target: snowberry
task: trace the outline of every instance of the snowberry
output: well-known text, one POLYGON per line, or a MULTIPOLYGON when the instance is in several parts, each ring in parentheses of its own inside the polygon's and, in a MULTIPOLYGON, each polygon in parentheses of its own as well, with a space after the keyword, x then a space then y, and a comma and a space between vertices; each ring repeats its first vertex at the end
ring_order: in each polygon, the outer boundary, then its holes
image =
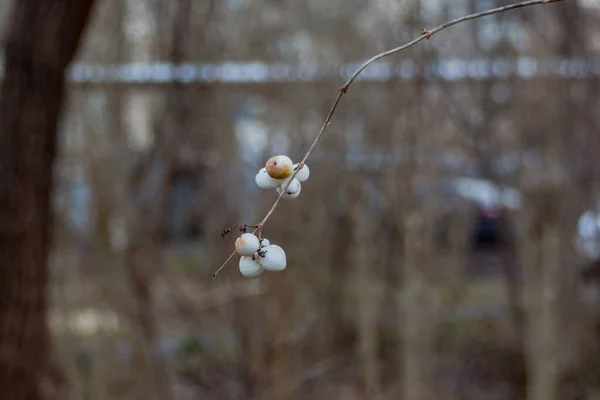
POLYGON ((286 187, 287 186, 286 192, 292 194, 297 192, 301 190, 301 185, 298 179, 295 178, 290 181, 289 177, 283 181, 280 185, 280 187, 283 191, 286 187), (288 187, 288 182, 290 182, 288 187))
MULTIPOLYGON (((301 191, 301 184, 295 178, 290 184, 288 188, 282 197, 285 199, 289 200, 290 199, 294 199, 298 197, 301 191)), ((287 184, 287 180, 286 182, 282 183, 276 190, 278 194, 280 194, 287 184)))
MULTIPOLYGON (((299 182, 304 182, 309 178, 310 172, 309 168, 305 163, 303 167, 303 168, 299 170, 295 177, 299 182)), ((299 165, 300 164, 294 164, 293 168, 294 168, 295 171, 299 165)))
POLYGON ((285 269, 287 263, 285 251, 281 247, 277 245, 269 245, 261 249, 260 253, 257 257, 259 261, 261 266, 266 270, 271 271, 280 271, 285 269))
POLYGON ((242 256, 252 256, 260 247, 259 239, 255 235, 251 233, 245 233, 236 239, 235 244, 235 248, 238 254, 242 256))
POLYGON ((255 181, 258 186, 263 189, 274 189, 278 187, 282 183, 282 179, 275 179, 270 176, 267 172, 266 168, 262 168, 255 176, 255 181))
POLYGON ((284 179, 290 177, 293 173, 293 164, 292 160, 288 157, 284 155, 279 155, 270 158, 267 162, 265 166, 266 171, 271 178, 278 179, 284 179))
POLYGON ((264 269, 259 262, 258 259, 256 260, 251 256, 241 256, 239 263, 239 269, 242 275, 249 278, 256 277, 260 276, 263 273, 264 269))
POLYGON ((260 240, 260 247, 263 248, 269 245, 270 245, 270 241, 268 239, 264 238, 263 237, 261 242, 260 240))

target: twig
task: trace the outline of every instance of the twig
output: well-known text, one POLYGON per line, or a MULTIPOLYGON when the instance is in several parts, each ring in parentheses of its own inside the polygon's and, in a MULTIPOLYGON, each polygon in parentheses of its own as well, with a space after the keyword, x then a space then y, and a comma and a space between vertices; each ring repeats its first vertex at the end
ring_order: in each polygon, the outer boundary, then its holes
MULTIPOLYGON (((331 118, 332 117, 343 94, 342 92, 339 92, 337 97, 334 102, 328 115, 318 134, 315 138, 306 154, 304 156, 299 164, 304 165, 307 159, 310 155, 318 142, 321 138, 330 122, 331 118)), ((287 184, 280 193, 276 200, 270 209, 265 216, 258 225, 262 228, 274 211, 292 181, 296 176, 302 168, 297 168, 289 180, 287 184)))
MULTIPOLYGON (((338 94, 319 132, 313 141, 310 147, 302 159, 300 165, 304 164, 323 135, 328 126, 335 111, 343 95, 347 93, 348 89, 362 71, 374 62, 409 48, 424 40, 428 40, 435 34, 454 25, 467 21, 498 13, 539 4, 545 4, 557 2, 565 0, 530 0, 467 15, 447 22, 429 30, 421 28, 421 35, 413 40, 403 45, 378 54, 364 62, 338 90, 338 94)), ((273 213, 287 189, 301 168, 297 168, 294 172, 287 184, 280 192, 277 198, 263 219, 256 225, 260 231, 273 213)), ((213 275, 213 280, 231 259, 235 254, 235 250, 225 262, 213 275)))
POLYGON ((468 15, 449 21, 430 30, 422 28, 420 36, 413 40, 403 45, 379 54, 371 58, 361 65, 346 82, 339 89, 341 92, 346 93, 349 87, 362 71, 369 65, 378 60, 404 50, 424 40, 429 38, 440 31, 457 24, 470 20, 515 9, 538 4, 545 4, 557 2, 565 0, 531 0, 496 8, 481 12, 468 15))
POLYGON ((255 233, 258 228, 259 231, 262 230, 262 225, 258 225, 240 224, 234 224, 229 228, 225 229, 220 235, 224 238, 228 233, 232 232, 233 229, 238 228, 240 232, 245 233, 247 232, 247 228, 255 228, 255 233))
POLYGON ((234 250, 230 255, 224 262, 219 269, 214 272, 212 276, 211 281, 215 279, 220 272, 227 264, 233 257, 237 252, 234 250))

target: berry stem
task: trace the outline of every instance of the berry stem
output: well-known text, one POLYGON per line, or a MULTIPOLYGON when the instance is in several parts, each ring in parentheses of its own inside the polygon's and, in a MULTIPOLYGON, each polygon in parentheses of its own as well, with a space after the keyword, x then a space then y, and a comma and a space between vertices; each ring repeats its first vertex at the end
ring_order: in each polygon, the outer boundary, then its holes
POLYGON ((220 267, 220 268, 213 273, 211 280, 211 282, 215 279, 220 272, 227 264, 233 257, 237 252, 234 250, 230 255, 220 267))

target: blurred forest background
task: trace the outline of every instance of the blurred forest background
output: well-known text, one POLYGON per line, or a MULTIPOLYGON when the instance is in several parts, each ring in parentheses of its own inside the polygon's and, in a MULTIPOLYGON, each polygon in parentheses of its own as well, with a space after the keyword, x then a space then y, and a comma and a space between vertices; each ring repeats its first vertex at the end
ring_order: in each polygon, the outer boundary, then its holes
MULTIPOLYGON (((417 37, 422 27, 431 28, 452 18, 511 3, 504 0, 105 0, 96 2, 75 60, 67 72, 67 97, 59 127, 58 155, 54 162, 52 246, 50 254, 47 320, 59 399, 219 399, 457 399, 600 399, 600 0, 571 0, 501 13, 449 28, 408 50, 368 67, 342 100, 329 129, 310 158, 311 177, 297 200, 282 202, 265 227, 265 236, 287 250, 288 266, 284 272, 245 280, 233 261, 212 284, 209 277, 232 251, 235 233, 223 239, 219 233, 235 222, 258 223, 277 195, 257 188, 253 176, 270 156, 283 153, 299 161, 317 133, 340 86, 364 59, 417 37)), ((14 1, 0 1, 0 30, 9 30, 14 1)))

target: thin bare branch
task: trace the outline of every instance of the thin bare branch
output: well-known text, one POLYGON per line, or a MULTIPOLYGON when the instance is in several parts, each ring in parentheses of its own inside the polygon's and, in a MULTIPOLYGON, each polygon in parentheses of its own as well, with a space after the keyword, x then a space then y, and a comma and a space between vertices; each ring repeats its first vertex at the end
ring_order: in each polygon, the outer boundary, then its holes
MULTIPOLYGON (((460 23, 490 15, 539 4, 545 4, 558 2, 563 0, 530 0, 471 14, 449 21, 430 30, 423 28, 421 30, 421 35, 413 40, 403 45, 378 54, 364 62, 338 90, 338 94, 319 132, 299 164, 303 165, 311 154, 318 142, 319 142, 330 123, 332 117, 343 95, 346 94, 350 86, 362 72, 365 69, 374 62, 409 48, 426 39, 430 39, 433 35, 447 28, 460 23)), ((297 175, 301 168, 299 168, 294 171, 286 186, 279 194, 277 198, 263 219, 257 224, 258 228, 253 231, 260 230, 261 232, 264 225, 272 215, 290 184, 293 178, 297 175)), ((235 255, 235 250, 217 271, 213 274, 212 279, 214 280, 218 274, 235 255)))
MULTIPOLYGON (((304 156, 299 164, 302 165, 304 164, 312 152, 316 145, 323 135, 326 129, 329 124, 332 117, 343 94, 340 91, 334 102, 327 117, 318 134, 315 138, 306 154, 304 156)), ((268 212, 258 225, 262 227, 267 221, 277 206, 283 195, 286 191, 291 182, 302 168, 297 168, 294 172, 292 176, 285 187, 281 192, 269 211, 268 212)))
POLYGON ((421 30, 421 36, 403 45, 379 54, 371 58, 362 64, 344 84, 340 87, 339 91, 345 93, 349 87, 363 70, 371 64, 383 58, 394 54, 409 48, 426 39, 430 39, 433 35, 447 28, 460 23, 490 15, 538 4, 545 4, 557 2, 565 0, 532 0, 500 7, 477 13, 475 13, 449 21, 430 30, 424 29, 421 30))
POLYGON ((212 276, 211 281, 215 279, 220 272, 228 263, 233 257, 237 252, 234 250, 230 255, 224 262, 219 269, 214 272, 212 276))

